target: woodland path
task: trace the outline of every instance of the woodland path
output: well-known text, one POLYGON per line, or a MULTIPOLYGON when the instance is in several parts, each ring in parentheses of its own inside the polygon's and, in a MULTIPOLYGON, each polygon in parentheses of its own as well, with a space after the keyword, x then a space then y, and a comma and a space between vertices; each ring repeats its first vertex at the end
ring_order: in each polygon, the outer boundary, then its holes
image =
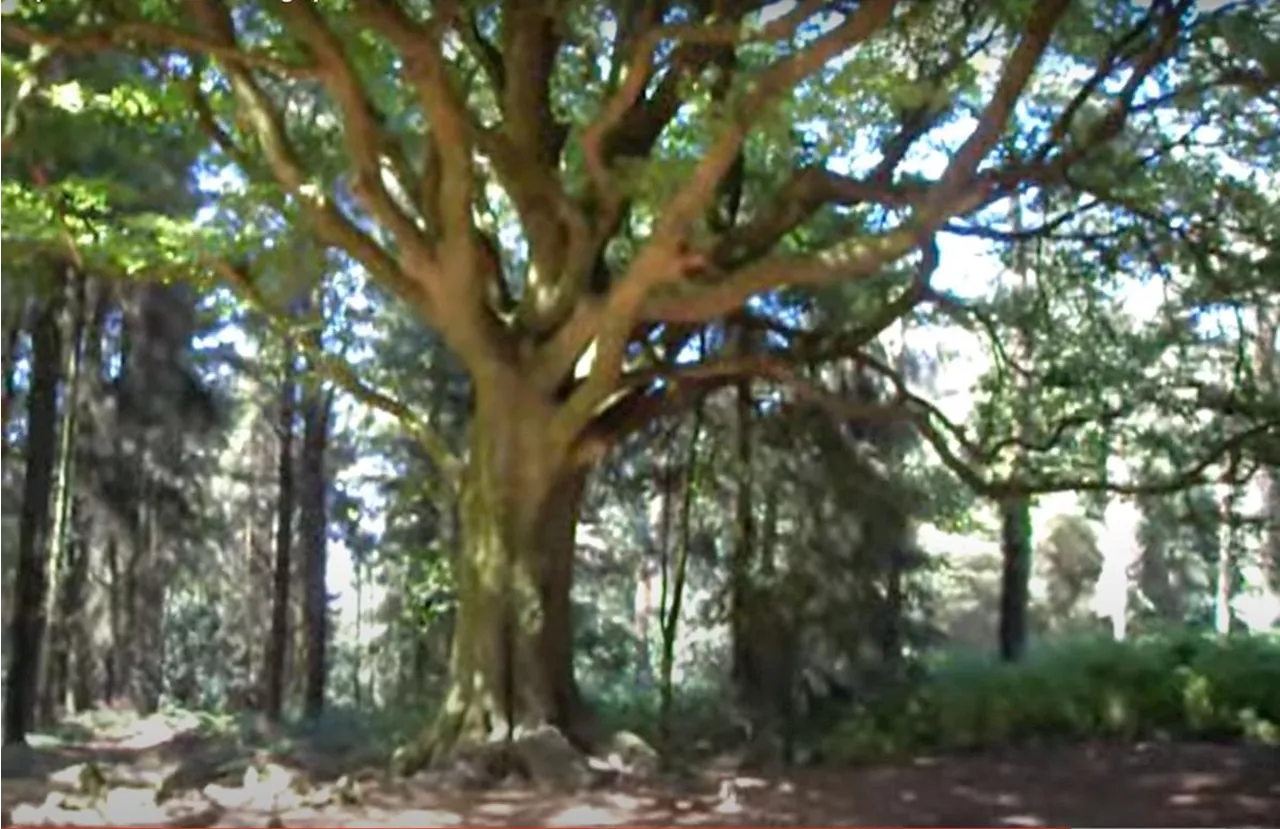
POLYGON ((1104 744, 1013 750, 912 760, 898 764, 850 768, 809 768, 758 776, 709 764, 696 779, 624 782, 576 794, 552 794, 515 786, 486 791, 465 791, 426 776, 391 782, 376 771, 354 772, 334 784, 344 770, 335 758, 291 754, 258 757, 216 738, 172 731, 149 737, 136 734, 50 748, 4 750, 2 788, 5 825, 101 825, 272 826, 690 825, 927 826, 1280 826, 1280 749, 1195 743, 1104 744), (86 761, 135 779, 131 788, 117 782, 91 804, 82 796, 49 793, 74 788, 58 770, 86 761), (171 794, 157 807, 145 781, 172 776, 171 794), (203 790, 206 781, 221 778, 227 784, 203 790), (244 772, 255 761, 259 770, 244 772))

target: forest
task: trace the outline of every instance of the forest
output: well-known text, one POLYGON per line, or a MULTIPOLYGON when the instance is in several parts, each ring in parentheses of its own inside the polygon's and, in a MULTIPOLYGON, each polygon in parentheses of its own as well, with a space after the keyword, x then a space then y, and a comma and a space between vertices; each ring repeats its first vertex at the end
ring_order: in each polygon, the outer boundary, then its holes
POLYGON ((1280 145, 1280 5, 1260 0, 18 0, 3 3, 2 444, 4 825, 1005 825, 1245 826, 1280 815, 1280 145))

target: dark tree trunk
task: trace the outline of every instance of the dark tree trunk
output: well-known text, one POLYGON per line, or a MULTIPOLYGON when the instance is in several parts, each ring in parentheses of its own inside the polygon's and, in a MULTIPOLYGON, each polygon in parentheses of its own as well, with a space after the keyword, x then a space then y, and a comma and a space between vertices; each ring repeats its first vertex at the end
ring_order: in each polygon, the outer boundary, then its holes
POLYGON ((272 588, 272 611, 270 636, 266 650, 265 681, 265 714, 269 722, 280 722, 282 710, 287 649, 291 570, 291 553, 295 504, 294 479, 294 450, 293 445, 296 417, 296 356, 289 347, 280 392, 278 482, 276 536, 272 588))
POLYGON ((87 710, 93 704, 96 670, 92 641, 93 631, 89 610, 91 606, 89 576, 92 563, 91 536, 81 510, 77 508, 75 518, 78 536, 71 545, 72 554, 65 585, 63 618, 67 620, 67 649, 69 665, 66 674, 72 703, 76 712, 87 710))
POLYGON ((19 520, 18 559, 15 579, 14 606, 7 645, 9 651, 4 706, 4 740, 6 744, 22 743, 33 726, 39 692, 40 654, 46 632, 45 603, 50 513, 57 449, 57 403, 61 364, 60 303, 51 301, 42 308, 33 325, 32 372, 27 402, 27 436, 26 467, 22 507, 19 520))
POLYGON ((1020 660, 1025 650, 1027 634, 1027 616, 1029 597, 1029 584, 1032 552, 1031 541, 1030 500, 1025 497, 1013 497, 1001 504, 1002 528, 1002 575, 999 623, 999 651, 1003 661, 1014 662, 1020 660))
MULTIPOLYGON (((670 576, 670 586, 668 599, 667 575, 664 571, 661 627, 662 633, 660 672, 660 728, 664 748, 672 747, 671 726, 674 691, 673 675, 676 646, 685 590, 692 539, 692 513, 695 479, 698 463, 697 453, 702 424, 702 408, 695 411, 682 471, 679 524, 674 572, 670 576)), ((670 496, 663 512, 670 510, 670 496)))
POLYGON ((751 619, 753 599, 753 565, 757 550, 754 496, 753 421, 754 402, 749 381, 741 381, 737 387, 735 448, 736 462, 735 525, 729 574, 729 614, 732 655, 732 677, 739 701, 749 710, 757 705, 763 679, 751 640, 751 619))
POLYGON ((317 385, 305 391, 302 403, 303 434, 299 467, 300 539, 302 546, 304 582, 304 618, 306 649, 304 701, 304 715, 309 719, 317 718, 323 711, 327 678, 328 596, 326 581, 328 521, 327 502, 328 482, 325 465, 332 394, 317 385))

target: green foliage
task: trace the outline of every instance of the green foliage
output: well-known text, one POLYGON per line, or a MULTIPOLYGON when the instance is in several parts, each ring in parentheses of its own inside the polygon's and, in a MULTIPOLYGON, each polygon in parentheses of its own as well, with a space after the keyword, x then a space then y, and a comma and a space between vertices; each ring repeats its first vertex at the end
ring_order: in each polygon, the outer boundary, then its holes
POLYGON ((848 761, 870 760, 915 752, 968 750, 1031 742, 1083 739, 1192 738, 1256 740, 1270 744, 1280 743, 1280 638, 1268 635, 1209 638, 1182 632, 1122 642, 1106 639, 1064 640, 1033 651, 1023 663, 1010 665, 970 656, 955 656, 936 665, 910 694, 870 705, 847 719, 824 740, 821 753, 830 758, 848 761))

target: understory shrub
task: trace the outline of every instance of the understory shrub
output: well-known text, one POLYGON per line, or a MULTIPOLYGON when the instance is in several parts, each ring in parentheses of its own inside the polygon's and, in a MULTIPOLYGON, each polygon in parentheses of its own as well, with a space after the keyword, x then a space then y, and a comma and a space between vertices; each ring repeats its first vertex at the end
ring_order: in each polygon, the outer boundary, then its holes
POLYGON ((1174 738, 1244 740, 1280 744, 1280 637, 1273 635, 1206 636, 1181 633, 1156 635, 1123 642, 1097 638, 1063 640, 1038 646, 1018 664, 1003 664, 991 658, 956 655, 936 663, 909 692, 869 703, 852 713, 822 739, 820 754, 829 760, 868 761, 917 752, 965 750, 1064 740, 1174 738))

